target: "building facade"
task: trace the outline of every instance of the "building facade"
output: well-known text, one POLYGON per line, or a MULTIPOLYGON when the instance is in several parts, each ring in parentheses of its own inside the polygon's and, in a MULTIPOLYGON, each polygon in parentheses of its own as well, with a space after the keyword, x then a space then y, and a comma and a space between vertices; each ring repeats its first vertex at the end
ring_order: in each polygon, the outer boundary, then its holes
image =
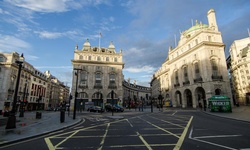
POLYGON ((88 38, 83 45, 82 49, 78 49, 77 45, 74 52, 74 58, 75 59, 71 60, 73 68, 72 89, 72 94, 74 97, 70 104, 72 110, 74 107, 74 103, 76 100, 76 110, 83 110, 85 107, 85 102, 92 102, 96 105, 104 107, 104 103, 115 103, 120 100, 123 100, 123 87, 122 89, 123 76, 122 69, 124 68, 124 64, 122 58, 122 50, 116 54, 115 47, 112 42, 110 44, 108 48, 91 47, 88 38), (112 89, 114 92, 114 96, 112 101, 111 94, 112 89))
POLYGON ((153 76, 151 81, 152 91, 152 97, 157 100, 161 94, 164 100, 171 100, 174 107, 191 107, 196 108, 197 106, 208 107, 208 99, 213 95, 226 95, 232 100, 230 84, 227 69, 225 54, 224 52, 225 46, 222 40, 221 32, 219 32, 216 20, 215 11, 212 9, 207 12, 208 24, 199 23, 196 20, 196 24, 187 30, 181 33, 181 36, 177 46, 174 48, 169 47, 168 57, 157 72, 153 76))
POLYGON ((141 86, 136 84, 136 82, 132 83, 130 83, 130 79, 128 79, 128 81, 123 80, 123 106, 126 107, 133 107, 137 105, 138 104, 144 105, 148 105, 151 104, 151 88, 149 87, 141 86))
MULTIPOLYGON (((43 73, 35 68, 27 62, 25 60, 22 64, 20 80, 18 87, 17 100, 17 111, 21 103, 21 102, 25 102, 24 110, 34 110, 41 109, 43 110, 48 108, 51 104, 51 97, 50 93, 54 93, 58 88, 63 94, 63 98, 58 95, 56 99, 56 103, 60 103, 60 101, 64 100, 66 101, 69 97, 69 87, 64 85, 60 82, 56 89, 51 88, 51 84, 55 82, 50 78, 48 74, 43 73)), ((10 111, 12 106, 17 79, 18 70, 18 66, 15 60, 19 60, 20 56, 18 53, 15 52, 11 53, 0 53, 0 106, 0 110, 5 111, 10 111)))
POLYGON ((234 98, 234 103, 236 103, 242 105, 249 105, 250 103, 250 37, 248 37, 243 39, 237 40, 235 40, 230 47, 229 51, 230 53, 230 71, 232 80, 234 95, 233 100, 234 98))

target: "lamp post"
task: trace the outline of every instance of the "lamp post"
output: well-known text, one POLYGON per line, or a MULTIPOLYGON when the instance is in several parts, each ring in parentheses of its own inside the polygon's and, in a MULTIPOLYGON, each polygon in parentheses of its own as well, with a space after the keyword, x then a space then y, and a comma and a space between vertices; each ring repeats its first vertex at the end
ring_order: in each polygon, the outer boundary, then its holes
POLYGON ((12 109, 8 118, 7 124, 6 125, 6 129, 11 129, 16 128, 16 115, 15 117, 16 110, 17 96, 19 84, 21 71, 22 65, 24 61, 24 58, 22 53, 21 56, 20 55, 19 60, 14 61, 18 64, 18 72, 16 85, 14 94, 14 98, 13 102, 12 109))
POLYGON ((25 101, 26 89, 28 81, 26 80, 24 89, 23 94, 23 102, 22 100, 20 107, 21 105, 20 109, 21 107, 19 117, 24 117, 24 107, 25 101))
POLYGON ((78 74, 79 70, 80 70, 82 69, 75 68, 73 69, 77 71, 75 72, 76 78, 76 86, 75 93, 74 106, 73 119, 77 118, 76 117, 76 99, 78 96, 77 90, 78 84, 78 74))

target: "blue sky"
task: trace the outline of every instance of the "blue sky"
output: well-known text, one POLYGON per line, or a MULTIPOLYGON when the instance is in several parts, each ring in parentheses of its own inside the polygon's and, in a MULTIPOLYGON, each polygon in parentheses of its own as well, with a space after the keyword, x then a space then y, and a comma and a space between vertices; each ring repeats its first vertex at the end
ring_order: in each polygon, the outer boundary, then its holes
POLYGON ((167 56, 169 46, 175 47, 175 35, 178 42, 180 35, 180 31, 184 31, 190 28, 195 20, 207 25, 207 11, 212 8, 215 10, 219 29, 222 33, 223 40, 226 45, 225 52, 227 57, 229 55, 228 50, 233 41, 239 39, 247 37, 248 33, 247 29, 250 28, 250 0, 80 0, 2 0, 0 3, 0 52, 13 52, 24 53, 25 60, 41 71, 43 72, 48 70, 61 81, 71 87, 72 75, 72 61, 76 44, 81 48, 87 38, 89 39, 91 46, 99 46, 99 33, 102 32, 101 47, 107 47, 112 40, 118 53, 121 48, 123 51, 123 60, 125 64, 123 72, 126 81, 129 77, 132 83, 135 79, 138 85, 148 86, 154 72, 159 69, 167 56))

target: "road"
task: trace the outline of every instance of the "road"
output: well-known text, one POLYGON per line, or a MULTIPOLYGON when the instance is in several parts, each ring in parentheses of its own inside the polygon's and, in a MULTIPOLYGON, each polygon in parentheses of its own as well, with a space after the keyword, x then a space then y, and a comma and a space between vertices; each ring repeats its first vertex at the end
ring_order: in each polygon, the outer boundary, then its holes
POLYGON ((250 125, 249 123, 226 119, 214 116, 208 115, 196 110, 177 110, 149 113, 121 113, 118 115, 123 115, 124 119, 111 119, 103 116, 105 115, 91 113, 84 116, 84 120, 82 123, 70 128, 44 136, 6 146, 2 149, 10 150, 23 149, 27 150, 32 149, 40 150, 51 149, 80 149, 115 150, 124 149, 128 150, 132 149, 147 150, 170 150, 174 149, 193 150, 217 150, 229 149, 233 150, 240 149, 244 150, 250 147, 250 125))

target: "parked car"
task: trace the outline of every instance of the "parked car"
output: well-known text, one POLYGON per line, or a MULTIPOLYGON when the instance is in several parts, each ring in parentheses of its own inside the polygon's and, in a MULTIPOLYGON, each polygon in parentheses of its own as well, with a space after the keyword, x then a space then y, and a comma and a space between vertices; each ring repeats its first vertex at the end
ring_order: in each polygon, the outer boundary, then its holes
POLYGON ((108 112, 114 110, 112 111, 119 112, 123 112, 124 110, 125 109, 121 106, 117 104, 116 104, 112 106, 112 104, 109 104, 109 103, 105 105, 105 110, 108 112))
POLYGON ((105 111, 104 110, 102 107, 98 106, 92 106, 88 108, 87 111, 93 112, 97 112, 101 113, 105 111))

